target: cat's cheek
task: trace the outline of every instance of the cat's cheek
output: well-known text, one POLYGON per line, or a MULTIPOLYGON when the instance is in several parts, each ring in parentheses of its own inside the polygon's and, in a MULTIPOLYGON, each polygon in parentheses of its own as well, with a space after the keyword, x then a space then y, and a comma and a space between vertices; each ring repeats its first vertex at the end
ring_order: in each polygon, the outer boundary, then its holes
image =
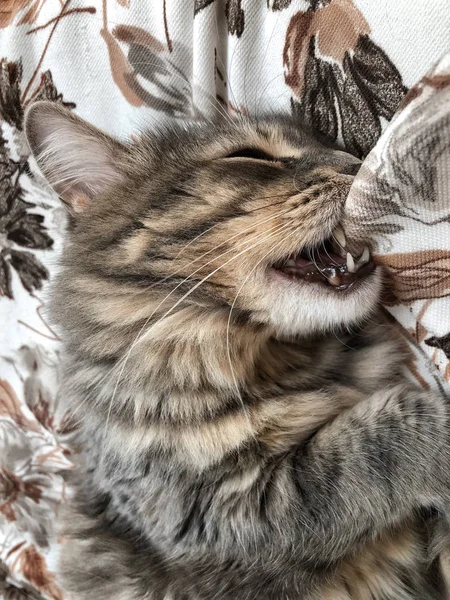
POLYGON ((274 326, 282 335, 307 335, 325 332, 344 326, 348 326, 362 321, 370 315, 379 304, 382 287, 381 270, 377 269, 354 289, 343 292, 337 292, 332 289, 328 289, 321 285, 290 281, 283 281, 276 277, 271 279, 267 287, 267 292, 259 300, 258 313, 266 315, 267 322, 274 326))

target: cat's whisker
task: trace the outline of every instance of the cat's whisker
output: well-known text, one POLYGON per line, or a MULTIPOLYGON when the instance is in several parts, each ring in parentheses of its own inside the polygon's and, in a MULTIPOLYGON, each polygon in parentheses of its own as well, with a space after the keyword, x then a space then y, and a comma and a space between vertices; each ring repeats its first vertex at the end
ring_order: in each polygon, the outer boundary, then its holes
MULTIPOLYGON (((198 282, 175 303, 157 322, 157 323, 163 320, 168 316, 189 296, 201 285, 221 269, 232 261, 236 259, 258 245, 266 242, 267 238, 263 238, 262 240, 241 251, 235 256, 232 257, 215 269, 201 280, 198 282)), ((109 422, 111 407, 113 402, 126 364, 135 346, 142 342, 151 331, 152 327, 156 326, 156 324, 151 325, 149 329, 134 342, 127 353, 125 361, 118 376, 116 384, 114 388, 107 419, 105 430, 109 422)), ((278 226, 280 230, 283 230, 291 225, 289 222, 280 226, 278 226)), ((157 309, 163 304, 164 300, 158 305, 157 309)), ((278 229, 276 233, 279 233, 278 229)))
POLYGON ((324 245, 323 244, 323 248, 325 252, 325 253, 333 264, 337 265, 338 264, 335 259, 333 259, 330 255, 326 246, 324 245))
MULTIPOLYGON (((186 264, 185 267, 195 263, 204 258, 221 247, 228 244, 232 240, 238 237, 242 236, 242 234, 256 227, 258 227, 274 218, 272 215, 254 223, 250 226, 240 231, 212 249, 209 250, 186 264)), ((251 240, 245 240, 240 242, 233 247, 213 258, 200 266, 186 277, 162 300, 160 305, 157 306, 156 311, 166 299, 184 283, 188 281, 200 270, 201 270, 216 260, 228 254, 238 248, 248 243, 251 240)), ((259 233, 251 238, 251 239, 255 240, 268 233, 265 231, 259 233)), ((169 280, 174 275, 178 274, 181 271, 175 271, 173 275, 168 276, 161 281, 169 280)), ((149 285, 148 289, 155 287, 159 284, 149 285)), ((283 211, 285 212, 280 213, 281 216, 289 211, 283 211)), ((177 256, 182 253, 182 250, 177 256)))
MULTIPOLYGON (((207 254, 226 244, 231 240, 234 239, 249 230, 264 223, 265 221, 274 218, 274 215, 270 215, 265 219, 258 221, 254 223, 248 227, 240 231, 229 238, 225 241, 218 245, 212 250, 201 256, 203 257, 207 254)), ((213 229, 223 224, 221 221, 208 228, 188 242, 177 254, 174 259, 175 260, 191 245, 200 238, 213 229)), ((279 204, 284 204, 286 201, 281 201, 276 203, 266 204, 250 211, 246 211, 245 215, 247 214, 273 206, 279 204)), ((255 200, 265 199, 265 197, 260 198, 256 198, 255 200)), ((273 199, 274 195, 269 198, 273 199)), ((283 194, 279 196, 284 197, 283 194)), ((193 262, 199 259, 195 259, 193 262)))
POLYGON ((266 83, 260 95, 255 111, 255 115, 259 115, 262 102, 263 102, 265 98, 267 101, 267 97, 266 94, 267 90, 272 83, 278 79, 283 78, 284 78, 284 73, 281 73, 274 77, 266 83))
POLYGON ((353 350, 353 348, 340 339, 337 334, 335 330, 333 328, 331 331, 334 336, 340 344, 341 344, 345 347, 351 350, 353 350))
MULTIPOLYGON (((230 339, 229 335, 232 316, 232 313, 237 301, 239 295, 247 281, 263 261, 277 248, 287 241, 287 239, 294 236, 298 231, 294 230, 276 244, 258 261, 245 278, 236 294, 230 309, 226 330, 226 342, 227 356, 230 368, 230 370, 236 390, 241 402, 243 409, 246 410, 245 404, 243 400, 237 380, 231 357, 230 339)), ((280 230, 275 233, 279 234, 280 230)))
MULTIPOLYGON (((197 272, 223 256, 235 251, 238 248, 248 243, 249 239, 239 244, 207 262, 199 267, 181 282, 161 301, 156 310, 167 300, 170 295, 184 283, 190 280, 197 272)), ((187 296, 202 283, 211 277, 214 273, 233 260, 259 244, 264 242, 267 236, 267 230, 258 234, 252 238, 253 241, 263 237, 257 244, 253 244, 242 251, 235 257, 233 257, 216 269, 195 285, 186 295, 187 296)), ((279 229, 288 228, 292 225, 289 223, 281 224, 283 225, 278 224, 270 228, 269 231, 273 230, 277 231, 279 229)), ((209 251, 204 254, 209 254, 209 251)))
MULTIPOLYGON (((230 237, 225 241, 217 245, 213 248, 185 264, 184 268, 196 263, 223 246, 228 244, 232 240, 240 236, 250 230, 260 226, 266 222, 274 218, 275 216, 271 215, 263 219, 256 221, 249 226, 241 230, 237 233, 230 237)), ((173 277, 181 273, 179 269, 169 275, 165 276, 157 282, 149 285, 143 290, 141 289, 137 290, 131 294, 127 291, 127 296, 131 297, 140 294, 144 294, 148 290, 159 286, 173 277)), ((183 247, 171 261, 175 261, 191 244, 214 228, 222 224, 223 223, 217 223, 197 236, 183 247)), ((280 204, 284 204, 284 201, 281 202, 273 203, 257 209, 255 211, 263 208, 280 204)), ((179 284, 180 286, 196 273, 195 271, 179 284)), ((245 240, 244 242, 239 243, 234 247, 240 247, 249 241, 245 240)), ((232 248, 225 253, 218 256, 217 258, 219 258, 225 254, 232 251, 232 248)), ((208 265, 211 261, 199 267, 203 268, 208 265)), ((282 211, 278 216, 284 215, 287 211, 282 211)), ((248 214, 254 211, 248 211, 244 214, 248 214)))
POLYGON ((327 280, 326 276, 324 275, 322 271, 319 267, 314 257, 315 253, 315 248, 312 248, 312 250, 310 256, 311 259, 313 263, 317 270, 324 279, 327 280))
MULTIPOLYGON (((208 262, 201 265, 181 281, 177 285, 158 305, 152 314, 149 318, 150 320, 163 303, 182 285, 188 281, 199 271, 203 269, 211 263, 241 247, 248 243, 249 241, 258 239, 268 233, 265 231, 259 233, 248 240, 244 240, 243 242, 239 242, 235 247, 229 249, 208 261, 208 262)), ((228 244, 230 240, 240 236, 245 232, 258 226, 260 226, 266 222, 271 220, 274 216, 270 216, 254 223, 247 228, 232 236, 226 241, 218 245, 214 248, 204 253, 199 257, 189 262, 186 266, 193 264, 204 258, 222 246, 228 244)), ((172 275, 162 280, 163 281, 172 278, 172 275)), ((159 284, 152 284, 149 289, 158 285, 159 284)), ((180 271, 176 271, 175 275, 180 271)))
MULTIPOLYGON (((181 285, 187 281, 200 270, 204 268, 216 260, 228 254, 238 248, 267 234, 268 232, 264 231, 253 237, 238 244, 233 248, 228 250, 199 267, 181 282, 172 290, 165 297, 157 306, 145 321, 126 354, 120 359, 114 365, 97 384, 92 391, 92 395, 97 391, 106 380, 112 376, 117 369, 121 368, 123 362, 128 360, 129 355, 145 328, 162 305, 181 285)), ((258 221, 246 230, 253 228, 257 224, 259 226, 271 218, 271 217, 258 221)), ((211 252, 210 250, 197 259, 199 260, 211 252)), ((243 231, 242 231, 234 237, 241 235, 243 231)), ((122 370, 119 379, 122 375, 123 369, 122 370)), ((191 261, 189 264, 196 261, 191 261)), ((168 280, 171 277, 167 277, 168 280)))

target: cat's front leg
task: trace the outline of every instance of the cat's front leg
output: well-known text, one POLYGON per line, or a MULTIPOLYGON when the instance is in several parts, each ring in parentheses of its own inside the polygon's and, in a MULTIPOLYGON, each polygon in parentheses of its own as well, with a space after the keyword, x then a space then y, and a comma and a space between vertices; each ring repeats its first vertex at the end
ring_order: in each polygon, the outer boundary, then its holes
POLYGON ((314 564, 337 561, 360 544, 367 542, 390 526, 399 522, 421 506, 434 506, 442 510, 450 509, 450 410, 445 401, 433 393, 419 391, 406 385, 400 385, 375 394, 351 408, 323 427, 305 444, 300 445, 286 460, 295 491, 299 543, 304 561, 314 564))

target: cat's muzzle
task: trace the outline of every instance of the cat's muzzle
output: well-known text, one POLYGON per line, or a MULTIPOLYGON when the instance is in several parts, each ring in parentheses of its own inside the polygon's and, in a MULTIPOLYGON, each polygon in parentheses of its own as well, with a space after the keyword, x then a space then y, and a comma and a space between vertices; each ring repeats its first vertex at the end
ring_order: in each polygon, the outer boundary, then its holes
POLYGON ((375 267, 369 249, 366 245, 359 257, 354 257, 348 250, 344 231, 338 227, 330 237, 314 247, 305 247, 298 254, 290 256, 286 261, 278 263, 273 267, 277 272, 288 279, 314 283, 320 283, 331 287, 338 291, 348 290, 368 276, 374 271, 375 267))

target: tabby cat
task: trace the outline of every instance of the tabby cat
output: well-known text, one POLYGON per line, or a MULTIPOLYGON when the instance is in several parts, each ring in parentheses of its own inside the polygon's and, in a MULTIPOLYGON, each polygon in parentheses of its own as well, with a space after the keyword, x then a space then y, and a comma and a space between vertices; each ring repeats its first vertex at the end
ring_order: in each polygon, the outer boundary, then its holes
POLYGON ((53 286, 52 316, 61 329, 65 344, 61 395, 78 420, 82 461, 76 497, 64 519, 65 550, 60 567, 65 587, 82 600, 424 600, 445 597, 431 563, 425 515, 440 514, 450 503, 449 407, 442 399, 409 386, 403 374, 404 351, 378 310, 383 278, 366 248, 355 248, 345 234, 344 203, 360 161, 347 154, 322 144, 286 118, 171 124, 127 144, 114 140, 57 104, 37 102, 27 111, 27 138, 43 174, 69 208, 69 231, 60 272, 53 286))

